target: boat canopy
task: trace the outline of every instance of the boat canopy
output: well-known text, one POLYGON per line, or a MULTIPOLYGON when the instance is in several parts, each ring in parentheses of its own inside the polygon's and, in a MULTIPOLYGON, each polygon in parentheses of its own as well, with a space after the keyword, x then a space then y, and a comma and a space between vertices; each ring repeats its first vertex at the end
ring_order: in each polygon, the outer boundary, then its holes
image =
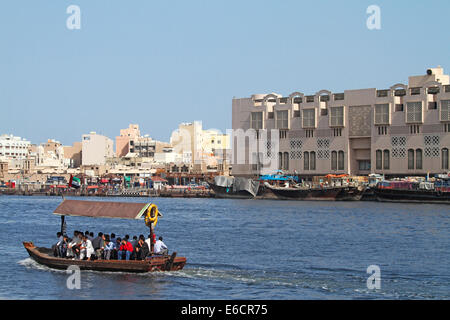
POLYGON ((117 202, 95 201, 69 200, 64 200, 55 210, 52 214, 67 216, 78 216, 89 217, 110 218, 135 219, 140 219, 150 205, 150 203, 131 203, 117 202))

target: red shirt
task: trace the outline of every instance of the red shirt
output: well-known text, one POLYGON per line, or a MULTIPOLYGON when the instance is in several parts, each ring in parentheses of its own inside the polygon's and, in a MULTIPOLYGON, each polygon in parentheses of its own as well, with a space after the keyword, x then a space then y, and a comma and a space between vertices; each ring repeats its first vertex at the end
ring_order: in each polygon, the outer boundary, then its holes
POLYGON ((119 249, 119 251, 126 251, 124 250, 128 251, 133 252, 133 247, 130 242, 126 242, 126 244, 124 245, 122 244, 119 249))

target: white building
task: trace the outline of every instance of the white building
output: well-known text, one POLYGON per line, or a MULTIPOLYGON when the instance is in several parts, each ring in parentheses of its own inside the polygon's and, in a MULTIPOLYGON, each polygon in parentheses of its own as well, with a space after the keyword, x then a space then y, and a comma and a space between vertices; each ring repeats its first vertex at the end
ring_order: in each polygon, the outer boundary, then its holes
POLYGON ((7 161, 15 159, 18 160, 26 159, 28 154, 28 149, 31 142, 23 138, 10 135, 4 134, 0 136, 0 159, 7 160, 7 161))

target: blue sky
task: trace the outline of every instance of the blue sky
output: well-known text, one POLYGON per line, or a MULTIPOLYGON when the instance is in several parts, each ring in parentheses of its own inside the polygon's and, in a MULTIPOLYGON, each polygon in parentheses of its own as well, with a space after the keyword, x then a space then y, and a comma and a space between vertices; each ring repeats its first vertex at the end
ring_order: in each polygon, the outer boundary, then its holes
POLYGON ((180 122, 203 121, 203 128, 231 129, 231 102, 233 97, 247 97, 255 93, 275 92, 286 95, 297 90, 311 95, 324 88, 338 93, 346 89, 371 88, 386 88, 398 82, 406 83, 409 75, 424 74, 426 68, 440 65, 449 71, 450 46, 448 28, 449 1, 363 1, 257 1, 249 0, 203 1, 191 0, 187 1, 49 0, 2 0, 0 6, 0 133, 10 133, 24 137, 35 143, 40 143, 51 137, 67 144, 80 140, 82 134, 95 131, 113 138, 130 123, 139 123, 142 132, 156 139, 167 141, 180 122), (73 4, 81 8, 81 30, 70 30, 66 28, 67 7, 73 4), (373 3, 381 8, 381 30, 368 30, 366 8, 373 3))

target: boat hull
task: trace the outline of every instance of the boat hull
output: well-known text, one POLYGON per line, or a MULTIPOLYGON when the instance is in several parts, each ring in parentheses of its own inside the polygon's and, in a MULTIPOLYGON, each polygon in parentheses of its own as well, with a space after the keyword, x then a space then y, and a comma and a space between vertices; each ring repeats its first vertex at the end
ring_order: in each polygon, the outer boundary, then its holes
POLYGON ((378 201, 385 202, 400 202, 433 203, 450 204, 450 192, 441 193, 437 191, 433 190, 410 190, 388 189, 383 189, 375 188, 374 191, 378 201))
POLYGON ((112 272, 120 272, 141 273, 157 271, 174 271, 181 270, 186 263, 186 257, 175 257, 171 260, 171 256, 157 256, 143 261, 133 260, 96 260, 92 261, 82 260, 74 260, 62 258, 58 258, 51 255, 51 250, 47 248, 36 247, 32 242, 23 242, 24 246, 31 258, 37 262, 50 268, 65 270, 70 266, 76 266, 83 270, 105 271, 112 272))
POLYGON ((270 194, 270 198, 273 198, 275 196, 276 199, 287 200, 310 200, 312 201, 317 200, 324 201, 322 200, 335 201, 359 201, 362 197, 364 190, 363 188, 351 187, 341 187, 319 188, 312 188, 308 189, 298 188, 290 188, 274 187, 266 184, 267 194, 270 194))
POLYGON ((209 184, 214 193, 216 198, 224 198, 245 199, 252 199, 255 197, 249 192, 244 190, 236 191, 238 192, 233 192, 233 188, 231 187, 224 187, 218 186, 215 184, 211 183, 209 184))

